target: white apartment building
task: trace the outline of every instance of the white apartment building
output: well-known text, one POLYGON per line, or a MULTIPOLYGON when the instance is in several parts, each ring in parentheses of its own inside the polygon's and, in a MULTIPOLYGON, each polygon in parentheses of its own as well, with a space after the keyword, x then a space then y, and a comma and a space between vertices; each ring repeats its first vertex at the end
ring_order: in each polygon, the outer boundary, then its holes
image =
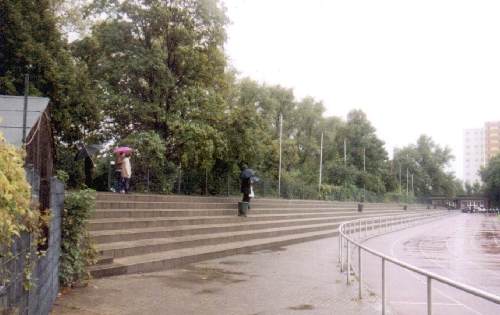
POLYGON ((483 128, 477 128, 473 129, 464 129, 464 161, 463 165, 464 169, 463 177, 465 182, 472 184, 476 182, 480 182, 481 184, 481 179, 479 173, 480 168, 485 165, 486 160, 485 151, 485 132, 483 128))

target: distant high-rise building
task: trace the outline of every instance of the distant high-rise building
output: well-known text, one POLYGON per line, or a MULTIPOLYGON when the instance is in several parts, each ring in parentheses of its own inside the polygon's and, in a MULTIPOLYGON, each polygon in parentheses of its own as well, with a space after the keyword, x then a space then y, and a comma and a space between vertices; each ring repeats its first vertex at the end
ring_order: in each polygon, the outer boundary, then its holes
POLYGON ((476 182, 482 182, 479 173, 481 167, 486 165, 486 164, 491 158, 500 153, 500 121, 495 122, 486 122, 483 128, 468 129, 464 130, 464 172, 463 176, 465 182, 472 184, 476 182))
POLYGON ((500 153, 500 121, 495 122, 489 122, 485 123, 485 156, 487 162, 496 155, 500 153))
POLYGON ((468 129, 464 130, 464 175, 463 173, 464 182, 471 184, 482 181, 479 174, 480 167, 485 165, 485 145, 484 128, 476 128, 474 129, 468 129))

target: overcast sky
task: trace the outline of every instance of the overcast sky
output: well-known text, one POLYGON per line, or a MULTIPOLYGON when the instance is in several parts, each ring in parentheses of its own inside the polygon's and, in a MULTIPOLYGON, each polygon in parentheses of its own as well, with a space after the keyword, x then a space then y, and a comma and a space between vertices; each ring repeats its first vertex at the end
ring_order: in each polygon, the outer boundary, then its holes
POLYGON ((416 1, 394 0, 306 0, 224 0, 231 23, 228 28, 226 51, 232 63, 242 76, 248 76, 258 81, 293 88, 297 97, 311 96, 322 101, 327 110, 326 114, 344 117, 352 109, 362 109, 377 130, 377 134, 385 143, 390 156, 394 147, 401 147, 415 142, 419 135, 428 134, 441 146, 449 146, 456 158, 450 168, 462 179, 463 128, 481 128, 485 121, 500 120, 500 1, 466 0, 422 0, 416 1))

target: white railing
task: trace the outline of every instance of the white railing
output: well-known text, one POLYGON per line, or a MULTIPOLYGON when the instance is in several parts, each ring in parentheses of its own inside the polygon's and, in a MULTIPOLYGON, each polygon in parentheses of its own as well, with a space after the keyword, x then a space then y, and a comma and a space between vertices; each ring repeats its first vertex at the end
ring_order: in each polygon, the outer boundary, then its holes
POLYGON ((361 244, 365 240, 372 237, 391 232, 404 229, 415 225, 439 219, 451 214, 447 211, 425 211, 425 212, 402 215, 382 216, 373 218, 364 218, 343 223, 339 228, 339 256, 340 272, 346 271, 347 283, 349 286, 351 279, 351 269, 357 274, 359 287, 358 288, 358 293, 360 300, 362 297, 362 252, 364 251, 380 258, 382 263, 381 278, 381 290, 382 314, 386 315, 386 262, 389 262, 408 270, 426 277, 427 281, 427 314, 432 315, 432 281, 434 280, 475 296, 482 298, 493 303, 500 304, 500 297, 482 290, 457 282, 447 278, 421 269, 371 249, 361 244), (358 252, 358 257, 357 270, 352 264, 352 260, 351 255, 356 248, 358 252))

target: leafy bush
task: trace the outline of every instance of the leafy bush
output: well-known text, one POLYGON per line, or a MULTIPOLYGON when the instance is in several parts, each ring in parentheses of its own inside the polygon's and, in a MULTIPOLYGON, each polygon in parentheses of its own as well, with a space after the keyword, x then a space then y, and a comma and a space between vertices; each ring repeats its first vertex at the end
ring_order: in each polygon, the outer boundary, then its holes
POLYGON ((69 175, 66 171, 62 170, 57 170, 56 173, 56 178, 61 181, 61 182, 65 184, 67 183, 69 179, 69 175))
POLYGON ((0 245, 9 247, 12 243, 14 237, 19 237, 22 231, 28 231, 36 226, 38 221, 38 212, 33 210, 30 206, 30 187, 26 179, 25 170, 23 169, 24 161, 24 153, 7 143, 0 133, 0 245))
MULTIPOLYGON (((36 260, 37 246, 43 241, 41 237, 41 228, 43 224, 47 224, 50 218, 49 211, 42 217, 34 205, 31 205, 31 189, 29 184, 26 179, 26 174, 23 167, 24 163, 24 152, 8 144, 0 132, 0 260, 12 257, 12 247, 15 240, 21 237, 21 233, 29 233, 32 240, 30 248, 27 248, 23 271, 24 281, 24 288, 29 289, 32 284, 31 274, 36 260)), ((0 271, 0 285, 7 281, 8 274, 0 271)))
POLYGON ((89 278, 89 274, 87 267, 95 263, 96 251, 91 242, 87 227, 87 221, 91 216, 95 209, 95 191, 90 189, 68 193, 65 198, 62 222, 62 232, 61 253, 59 277, 61 285, 65 287, 71 286, 89 278))

